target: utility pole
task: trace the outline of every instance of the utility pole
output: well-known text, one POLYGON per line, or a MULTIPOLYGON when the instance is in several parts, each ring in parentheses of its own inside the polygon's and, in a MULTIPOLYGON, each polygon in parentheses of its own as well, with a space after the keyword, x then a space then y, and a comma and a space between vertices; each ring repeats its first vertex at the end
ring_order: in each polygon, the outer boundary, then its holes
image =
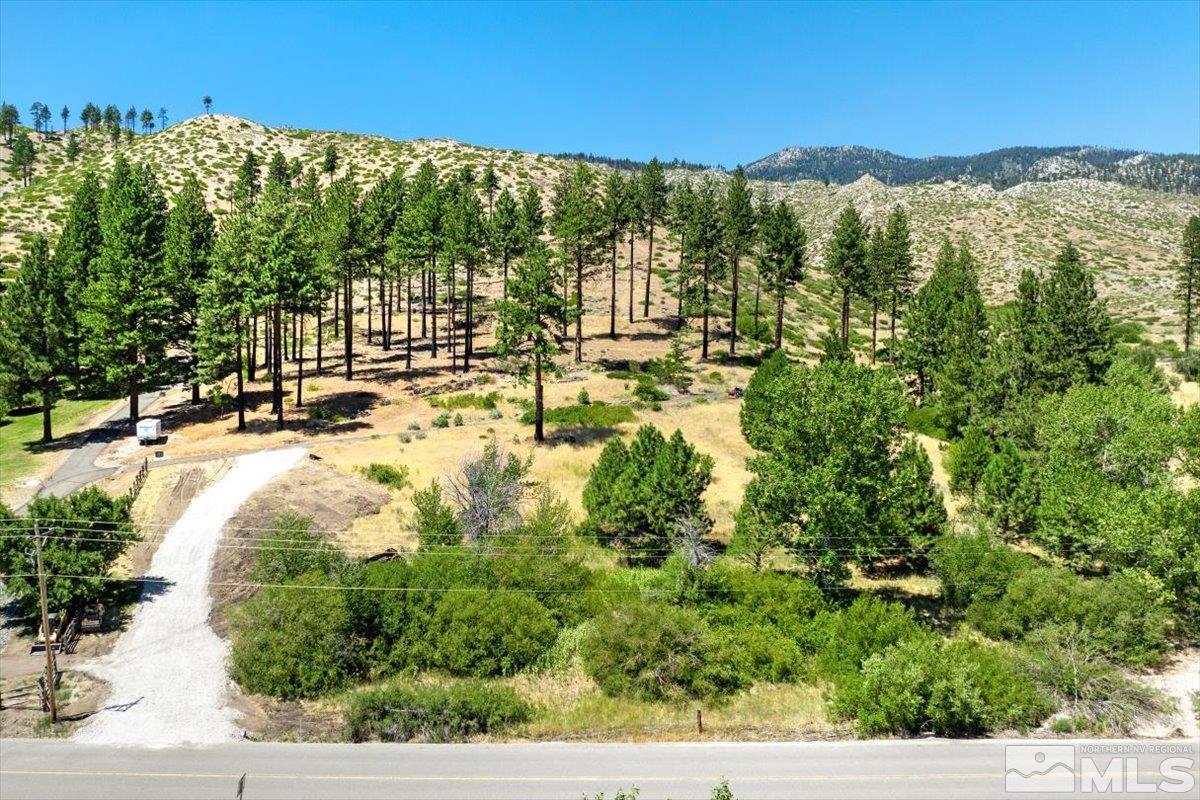
POLYGON ((51 723, 57 722, 57 707, 55 694, 56 674, 56 668, 50 633, 47 596, 46 579, 42 556, 42 541, 38 521, 34 519, 34 534, 42 623, 42 628, 46 657, 46 674, 47 696, 51 723))

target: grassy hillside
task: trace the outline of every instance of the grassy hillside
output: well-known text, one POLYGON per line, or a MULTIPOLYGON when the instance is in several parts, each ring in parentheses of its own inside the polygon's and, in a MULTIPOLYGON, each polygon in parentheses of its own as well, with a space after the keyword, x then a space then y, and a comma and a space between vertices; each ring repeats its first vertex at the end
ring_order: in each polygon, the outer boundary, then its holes
MULTIPOLYGON (((834 215, 848 202, 854 202, 869 220, 878 220, 896 203, 910 209, 918 259, 927 268, 944 234, 971 241, 983 267, 982 284, 991 302, 1007 300, 1021 268, 1044 266, 1068 238, 1076 243, 1097 271, 1101 289, 1119 316, 1144 322, 1153 333, 1173 336, 1176 317, 1172 268, 1182 227, 1190 214, 1200 213, 1200 196, 1154 192, 1088 179, 1020 184, 1004 191, 952 182, 893 187, 866 176, 846 186, 828 185, 816 181, 754 182, 754 190, 793 201, 809 229, 812 276, 805 293, 824 313, 830 308, 819 270, 834 215)), ((427 158, 446 171, 466 165, 479 170, 492 161, 504 184, 532 181, 547 194, 555 176, 571 162, 554 156, 478 147, 446 139, 399 141, 377 136, 269 127, 226 115, 201 116, 118 145, 131 159, 152 161, 159 169, 168 193, 179 188, 185 175, 197 174, 206 186, 210 203, 219 215, 227 211, 237 165, 250 148, 266 158, 277 149, 306 166, 318 166, 326 145, 335 144, 344 163, 353 163, 358 180, 365 186, 399 165, 410 171, 427 158)), ((36 232, 55 234, 63 221, 64 203, 85 168, 106 170, 116 151, 104 133, 81 134, 82 156, 72 165, 65 160, 63 135, 35 136, 39 152, 32 185, 24 189, 5 169, 0 188, 0 262, 10 268, 18 262, 22 244, 36 232)), ((697 171, 678 169, 669 174, 672 181, 697 176, 697 171)), ((0 146, 0 169, 7 165, 9 148, 0 146)), ((668 247, 661 266, 673 264, 668 247)))

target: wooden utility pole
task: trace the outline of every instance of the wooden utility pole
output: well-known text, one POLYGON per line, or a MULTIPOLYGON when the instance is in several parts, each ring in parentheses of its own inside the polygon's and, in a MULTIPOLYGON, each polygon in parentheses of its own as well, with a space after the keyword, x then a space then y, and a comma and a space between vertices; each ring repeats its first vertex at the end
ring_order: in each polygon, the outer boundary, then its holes
POLYGON ((47 698, 51 722, 57 722, 57 707, 55 694, 56 676, 56 668, 50 632, 47 595, 46 580, 42 556, 42 538, 37 520, 34 520, 34 533, 36 560, 39 588, 42 628, 46 657, 46 684, 47 698))

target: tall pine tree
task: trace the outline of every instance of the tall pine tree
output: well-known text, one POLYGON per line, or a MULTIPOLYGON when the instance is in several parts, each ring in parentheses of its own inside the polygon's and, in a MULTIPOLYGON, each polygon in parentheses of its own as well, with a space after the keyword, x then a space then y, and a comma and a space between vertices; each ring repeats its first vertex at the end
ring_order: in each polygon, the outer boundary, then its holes
POLYGON ((163 252, 163 268, 170 293, 172 326, 171 343, 185 354, 189 362, 187 380, 192 388, 192 402, 200 402, 200 380, 196 347, 199 295, 208 273, 214 236, 214 220, 206 206, 202 188, 194 175, 185 179, 183 186, 166 217, 163 252))

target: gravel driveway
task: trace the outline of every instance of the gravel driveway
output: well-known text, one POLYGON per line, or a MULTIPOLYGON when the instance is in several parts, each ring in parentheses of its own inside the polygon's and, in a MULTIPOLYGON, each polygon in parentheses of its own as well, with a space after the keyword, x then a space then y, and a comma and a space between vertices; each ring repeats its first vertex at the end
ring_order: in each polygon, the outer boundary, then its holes
POLYGON ((214 633, 208 622, 212 601, 207 589, 212 561, 224 525, 254 492, 297 463, 305 451, 295 448, 239 456, 227 473, 193 500, 159 545, 146 574, 163 581, 144 584, 142 600, 131 625, 108 655, 83 665, 82 669, 108 682, 112 691, 103 708, 75 735, 76 742, 156 746, 220 743, 236 737, 235 712, 228 706, 227 643, 214 633))

